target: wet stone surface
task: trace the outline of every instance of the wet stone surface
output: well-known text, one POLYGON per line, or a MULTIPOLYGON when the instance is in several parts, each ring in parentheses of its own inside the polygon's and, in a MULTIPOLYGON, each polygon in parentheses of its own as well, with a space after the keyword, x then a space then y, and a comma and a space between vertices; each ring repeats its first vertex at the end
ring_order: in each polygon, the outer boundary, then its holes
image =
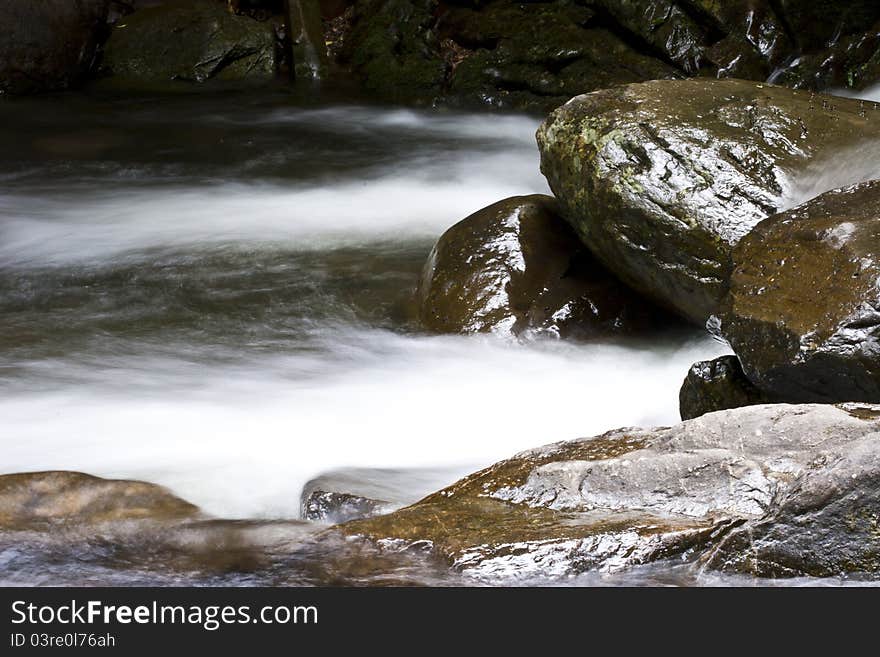
POLYGON ((740 358, 747 376, 762 390, 789 401, 880 401, 880 320, 878 284, 880 280, 880 182, 869 182, 825 193, 807 203, 762 221, 734 250, 734 269, 727 309, 723 312, 722 332, 740 358))
POLYGON ((737 357, 728 355, 709 361, 696 362, 689 370, 679 394, 681 420, 691 419, 710 412, 772 402, 772 400, 747 379, 737 357))
POLYGON ((540 335, 581 338, 662 330, 678 324, 676 320, 620 283, 583 248, 577 236, 558 214, 554 198, 543 195, 531 195, 506 199, 480 210, 447 230, 436 243, 425 265, 417 293, 420 321, 424 327, 437 332, 458 333, 490 332, 505 335, 540 335))
POLYGON ((538 131, 543 171, 560 204, 560 211, 603 264, 634 289, 701 325, 718 309, 730 283, 732 247, 761 220, 775 213, 785 204, 794 181, 815 161, 831 157, 849 146, 880 135, 880 114, 861 101, 828 97, 739 80, 692 79, 635 84, 579 96, 551 114, 538 131))

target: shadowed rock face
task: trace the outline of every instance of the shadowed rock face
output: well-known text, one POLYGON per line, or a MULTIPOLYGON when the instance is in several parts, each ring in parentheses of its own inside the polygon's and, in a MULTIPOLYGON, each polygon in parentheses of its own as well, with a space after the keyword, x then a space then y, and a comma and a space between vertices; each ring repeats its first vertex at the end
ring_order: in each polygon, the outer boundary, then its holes
MULTIPOLYGON (((871 523, 854 492, 875 484, 880 466, 880 406, 765 405, 712 413, 671 428, 619 430, 598 437, 557 444, 525 452, 464 479, 414 505, 388 515, 344 525, 337 530, 395 551, 419 546, 445 559, 454 569, 471 577, 510 580, 542 573, 563 576, 594 569, 610 570, 725 544, 725 536, 745 536, 751 526, 776 529, 761 550, 761 557, 771 563, 797 542, 797 523, 775 523, 797 515, 808 506, 814 510, 812 540, 824 542, 783 573, 878 571, 876 558, 880 537, 867 531, 871 523), (837 532, 834 522, 849 512, 868 518, 855 529, 837 532), (822 564, 812 563, 810 554, 822 554, 822 564), (846 486, 825 486, 828 481, 848 482, 846 486)), ((713 559, 709 563, 743 571, 747 559, 713 559)), ((741 554, 749 546, 737 544, 741 554)))
POLYGON ((790 401, 880 401, 880 215, 880 182, 875 181, 828 192, 794 209, 764 220, 738 245, 733 254, 735 268, 731 282, 731 289, 721 331, 738 355, 748 376, 761 390, 790 401))
POLYGON ((680 413, 682 420, 688 420, 711 412, 758 404, 771 403, 770 399, 765 395, 747 379, 736 356, 723 356, 713 360, 697 362, 691 367, 680 390, 679 398, 680 404, 680 413))
POLYGON ((90 70, 94 62, 108 12, 109 0, 7 0, 0 5, 0 93, 28 93, 66 89, 77 84, 90 70))
POLYGON ((880 113, 869 104, 737 80, 692 79, 649 82, 589 93, 574 99, 551 114, 538 131, 542 170, 559 202, 561 212, 596 256, 626 284, 700 325, 716 312, 729 286, 732 247, 760 221, 779 210, 795 180, 811 161, 838 153, 848 145, 880 135, 880 113))
POLYGON ((421 324, 430 330, 457 333, 491 332, 520 335, 526 332, 565 337, 584 337, 661 328, 675 322, 665 313, 639 297, 620 283, 592 258, 566 223, 557 215, 555 200, 542 194, 505 199, 473 214, 446 231, 434 247, 425 266, 417 294, 421 324))
POLYGON ((264 81, 274 78, 276 69, 275 33, 271 22, 260 22, 244 16, 233 15, 221 4, 203 0, 197 0, 191 3, 167 5, 145 8, 120 20, 114 28, 106 47, 104 65, 118 84, 164 83, 177 81, 199 83, 214 79, 229 81, 264 81))

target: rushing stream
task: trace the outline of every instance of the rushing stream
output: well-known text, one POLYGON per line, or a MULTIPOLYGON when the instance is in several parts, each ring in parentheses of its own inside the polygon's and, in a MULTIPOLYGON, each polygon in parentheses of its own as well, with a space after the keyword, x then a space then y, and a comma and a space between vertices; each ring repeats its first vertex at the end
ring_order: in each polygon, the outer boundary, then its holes
POLYGON ((725 346, 700 333, 671 335, 650 343, 518 343, 491 337, 437 337, 419 333, 412 323, 410 300, 416 277, 434 240, 448 227, 474 210, 509 195, 548 191, 538 168, 534 117, 433 113, 336 103, 299 106, 286 96, 230 94, 158 99, 57 98, 0 103, 0 470, 5 473, 58 468, 156 482, 220 518, 298 518, 301 489, 310 478, 336 468, 420 468, 408 494, 414 498, 518 450, 627 425, 667 424, 678 420, 677 391, 690 363, 727 352, 725 346))

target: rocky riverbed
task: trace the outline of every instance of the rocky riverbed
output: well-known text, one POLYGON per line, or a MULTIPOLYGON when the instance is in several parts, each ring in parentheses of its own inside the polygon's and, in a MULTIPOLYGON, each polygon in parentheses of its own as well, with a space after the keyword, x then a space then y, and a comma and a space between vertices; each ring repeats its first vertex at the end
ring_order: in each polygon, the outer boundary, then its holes
POLYGON ((866 584, 880 581, 880 271, 880 106, 869 98, 844 98, 877 82, 880 14, 871 2, 800 3, 619 2, 459 3, 407 0, 340 2, 37 1, 0 7, 0 16, 15 26, 0 38, 0 377, 3 454, 0 464, 0 584, 317 585, 866 584), (475 113, 469 110, 530 110, 532 114, 475 113))

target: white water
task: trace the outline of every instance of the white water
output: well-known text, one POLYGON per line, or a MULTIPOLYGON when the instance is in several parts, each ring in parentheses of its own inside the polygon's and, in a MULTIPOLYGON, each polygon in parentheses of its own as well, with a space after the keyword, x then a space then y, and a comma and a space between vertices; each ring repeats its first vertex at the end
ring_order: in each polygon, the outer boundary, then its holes
MULTIPOLYGON (((1 471, 72 469, 103 476, 143 479, 163 484, 211 513, 225 517, 290 517, 298 514, 300 489, 308 479, 328 469, 351 466, 378 467, 454 466, 464 473, 529 447, 631 425, 667 424, 678 420, 678 389, 690 363, 727 352, 707 336, 691 342, 645 345, 516 344, 490 338, 428 337, 393 331, 346 317, 301 322, 312 338, 302 349, 252 349, 248 331, 273 331, 258 317, 229 323, 233 344, 217 345, 212 335, 193 329, 185 334, 105 329, 99 307, 91 340, 69 348, 60 338, 46 350, 12 350, 0 363, 0 377, 8 371, 0 402, 1 471)), ((33 186, 19 182, 0 195, 0 272, 14 280, 42 277, 41 270, 74 274, 114 267, 134 270, 152 257, 181 262, 196 259, 205 246, 224 244, 253 252, 327 250, 391 240, 402 248, 425 245, 470 212, 506 196, 546 191, 533 141, 537 120, 522 117, 448 116, 343 108, 334 110, 276 111, 241 121, 247 125, 335 127, 345 141, 365 132, 413 139, 391 161, 337 176, 331 172, 315 180, 264 181, 243 176, 253 162, 243 163, 235 176, 187 177, 166 185, 149 163, 110 164, 102 178, 91 169, 76 179, 33 186), (484 140, 453 151, 434 150, 419 143, 420 136, 484 140), (132 170, 140 171, 136 185, 126 179, 132 170)), ((237 115, 222 114, 213 121, 235 123, 237 115)), ((263 162, 274 154, 261 150, 253 160, 263 162)), ((167 301, 157 292, 157 314, 167 301)), ((311 273, 292 270, 297 281, 311 273)), ((323 281, 316 275, 317 298, 323 281)))
POLYGON ((338 348, 352 352, 341 363, 309 362, 320 373, 300 380, 288 374, 302 364, 287 358, 256 359, 244 367, 187 367, 159 361, 140 362, 137 370, 114 366, 95 374, 93 382, 64 391, 7 398, 0 401, 5 445, 2 467, 9 472, 43 469, 74 469, 104 476, 135 477, 168 485, 183 497, 222 517, 295 516, 302 484, 321 471, 342 466, 392 467, 461 465, 461 474, 539 444, 599 433, 618 426, 663 424, 677 421, 677 393, 685 372, 692 362, 724 351, 709 340, 675 351, 630 349, 611 346, 514 345, 480 338, 417 338, 367 331, 338 337, 338 348), (153 388, 127 392, 133 378, 149 380, 153 388))

